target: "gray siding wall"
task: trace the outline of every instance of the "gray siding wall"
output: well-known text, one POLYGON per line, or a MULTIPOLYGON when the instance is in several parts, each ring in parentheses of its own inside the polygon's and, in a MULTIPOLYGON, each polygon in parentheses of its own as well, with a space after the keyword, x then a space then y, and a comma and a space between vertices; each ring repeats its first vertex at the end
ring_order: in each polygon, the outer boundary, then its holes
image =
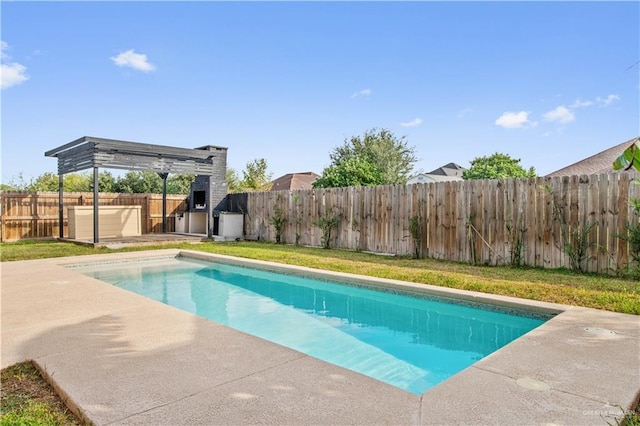
POLYGON ((214 170, 210 180, 210 191, 211 203, 213 210, 222 211, 227 211, 227 193, 228 191, 226 179, 227 159, 227 148, 219 147, 210 147, 216 154, 213 160, 214 170))
POLYGON ((211 176, 197 175, 191 187, 191 195, 189 208, 193 211, 207 211, 209 218, 209 223, 208 236, 214 235, 214 217, 218 216, 218 212, 227 210, 227 184, 226 179, 227 157, 227 148, 214 146, 206 146, 197 149, 207 150, 213 153, 212 163, 213 165, 213 172, 211 176), (196 208, 194 200, 194 191, 205 191, 205 206, 202 208, 196 208))

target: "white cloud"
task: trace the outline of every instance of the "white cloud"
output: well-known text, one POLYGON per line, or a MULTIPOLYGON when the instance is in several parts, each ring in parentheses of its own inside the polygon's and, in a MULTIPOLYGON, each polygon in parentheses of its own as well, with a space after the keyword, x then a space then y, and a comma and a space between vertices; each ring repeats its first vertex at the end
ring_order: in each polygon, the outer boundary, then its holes
POLYGON ((371 89, 367 88, 366 88, 352 94, 351 97, 351 98, 355 98, 361 96, 371 96, 372 92, 371 89))
POLYGON ((29 79, 29 77, 26 73, 27 68, 23 65, 15 62, 11 63, 3 63, 11 59, 5 52, 9 47, 5 41, 0 41, 0 56, 3 62, 0 66, 0 75, 1 79, 0 84, 0 88, 3 90, 13 86, 18 85, 29 79))
MULTIPOLYGON (((569 105, 562 105, 558 106, 554 109, 547 112, 543 115, 544 121, 560 124, 567 124, 576 121, 575 109, 586 108, 596 105, 603 107, 607 107, 620 100, 620 96, 616 94, 611 94, 606 97, 597 97, 593 100, 587 100, 577 99, 569 105)), ((522 111, 518 112, 506 112, 495 121, 495 125, 505 128, 512 128, 535 127, 538 123, 529 120, 528 112, 522 111)))
POLYGON ((146 54, 137 53, 132 49, 110 58, 117 66, 122 67, 129 67, 134 69, 140 71, 148 73, 156 70, 155 65, 149 62, 146 54))
POLYGON ((528 112, 524 111, 518 112, 506 112, 501 115, 495 122, 496 125, 505 128, 513 128, 534 127, 538 124, 530 121, 528 117, 528 112))
POLYGON ((423 121, 421 118, 415 118, 415 119, 409 122, 406 122, 400 123, 400 126, 405 127, 416 127, 420 125, 423 121))
POLYGON ((569 108, 575 108, 588 107, 593 105, 593 102, 591 101, 583 101, 579 99, 577 99, 574 103, 569 106, 569 108))
POLYGON ((8 57, 8 55, 4 51, 8 49, 8 43, 5 42, 0 40, 0 58, 3 59, 7 59, 8 57))
POLYGON ((613 103, 621 99, 620 98, 617 94, 611 94, 604 98, 598 97, 596 98, 596 102, 600 105, 604 107, 607 107, 613 103))
POLYGON ((545 121, 558 122, 562 124, 566 124, 575 121, 575 115, 567 107, 563 106, 559 106, 554 109, 544 114, 545 121))
POLYGON ((20 84, 29 79, 29 77, 26 73, 26 67, 18 63, 11 63, 9 64, 2 64, 0 67, 1 85, 1 89, 6 89, 13 86, 20 84))

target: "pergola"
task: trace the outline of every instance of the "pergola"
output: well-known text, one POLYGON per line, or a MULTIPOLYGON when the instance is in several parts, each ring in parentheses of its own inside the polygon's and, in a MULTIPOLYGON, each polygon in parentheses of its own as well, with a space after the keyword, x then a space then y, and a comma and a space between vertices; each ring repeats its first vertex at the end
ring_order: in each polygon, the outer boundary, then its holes
POLYGON ((207 147, 192 149, 125 141, 84 136, 76 140, 46 152, 45 156, 58 158, 59 193, 59 237, 64 239, 63 228, 64 213, 63 198, 63 178, 64 174, 93 168, 93 235, 94 243, 99 242, 99 209, 98 204, 99 190, 99 168, 105 168, 157 172, 163 180, 162 229, 166 233, 166 181, 169 173, 180 173, 211 176, 214 172, 214 158, 216 153, 206 149, 207 147))

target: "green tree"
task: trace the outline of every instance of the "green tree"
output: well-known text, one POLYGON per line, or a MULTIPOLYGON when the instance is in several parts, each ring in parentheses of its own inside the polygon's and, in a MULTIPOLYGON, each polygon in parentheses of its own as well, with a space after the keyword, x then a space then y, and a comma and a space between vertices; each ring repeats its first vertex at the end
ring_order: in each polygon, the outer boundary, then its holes
MULTIPOLYGON (((99 192, 140 193, 162 193, 162 179, 156 172, 142 172, 130 171, 124 177, 116 178, 108 171, 101 171, 98 177, 99 192)), ((46 172, 26 184, 20 173, 18 182, 15 178, 7 184, 3 185, 1 189, 7 190, 46 191, 58 192, 59 183, 58 175, 52 172, 46 172)), ((84 172, 82 173, 64 174, 63 187, 64 192, 93 192, 93 172, 84 172)), ((169 175, 167 182, 167 194, 189 194, 190 186, 195 179, 194 175, 185 174, 169 175)))
MULTIPOLYGON (((91 191, 91 187, 93 179, 92 175, 88 173, 71 173, 63 176, 63 190, 69 192, 87 192, 91 191)), ((57 186, 55 190, 57 192, 57 186)))
POLYGON ((33 180, 27 185, 26 190, 33 192, 42 191, 58 191, 59 186, 59 182, 58 175, 52 172, 45 172, 33 180))
POLYGON ((116 180, 115 187, 116 192, 121 193, 162 193, 162 178, 155 172, 148 172, 130 171, 116 180))
POLYGON ((343 145, 336 148, 330 153, 331 165, 324 170, 322 178, 313 187, 327 187, 337 184, 342 187, 348 171, 356 172, 357 179, 347 178, 346 181, 351 185, 365 186, 370 185, 382 185, 405 184, 417 160, 414 147, 409 146, 404 136, 399 138, 387 129, 374 129, 365 132, 362 136, 354 136, 344 141, 343 145))
POLYGON ((237 173, 234 169, 228 168, 226 171, 226 175, 227 189, 229 193, 237 193, 242 192, 242 183, 237 173))
POLYGON ((169 175, 167 179, 167 194, 190 194, 191 185, 195 179, 195 175, 189 174, 177 174, 173 175, 169 175))
POLYGON ((17 191, 20 190, 10 184, 0 183, 0 191, 17 191))
POLYGON ((29 183, 25 180, 22 172, 19 172, 17 176, 12 176, 9 181, 0 185, 0 189, 7 191, 24 191, 28 190, 29 183))
POLYGON ((241 184, 242 189, 246 191, 268 191, 271 185, 272 175, 266 171, 268 167, 267 162, 263 157, 255 160, 248 162, 244 171, 243 172, 243 177, 241 184))
POLYGON ((337 164, 332 165, 324 169, 322 176, 313 183, 313 188, 347 187, 350 186, 373 186, 383 184, 383 178, 376 167, 365 159, 357 157, 351 157, 337 164))
POLYGON ((531 167, 527 170, 519 164, 521 160, 512 158, 508 155, 496 152, 490 156, 478 157, 471 161, 471 167, 463 172, 463 179, 467 180, 478 179, 490 179, 513 178, 536 177, 535 169, 531 167))
POLYGON ((99 192, 105 192, 110 193, 114 192, 115 186, 115 178, 109 171, 99 172, 99 182, 98 184, 99 192))
MULTIPOLYGON (((93 178, 89 173, 70 173, 63 176, 63 191, 68 192, 88 192, 92 190, 93 178)), ((59 180, 58 175, 52 172, 46 172, 30 182, 26 189, 26 190, 35 192, 40 191, 48 191, 57 192, 59 188, 59 180)))
MULTIPOLYGON (((116 180, 110 172, 106 171, 101 171, 103 172, 99 172, 98 181, 98 188, 99 192, 103 192, 110 193, 116 192, 115 187, 116 180)), ((90 176, 89 187, 89 191, 93 191, 93 178, 94 177, 90 176)))

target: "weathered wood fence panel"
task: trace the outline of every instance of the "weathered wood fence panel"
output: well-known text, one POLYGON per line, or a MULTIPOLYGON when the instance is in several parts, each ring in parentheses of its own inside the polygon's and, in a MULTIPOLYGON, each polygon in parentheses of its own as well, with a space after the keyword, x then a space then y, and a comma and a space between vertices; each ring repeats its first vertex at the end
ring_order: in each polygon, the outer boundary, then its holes
POLYGON ((520 254, 522 264, 547 268, 570 267, 570 260, 564 249, 565 244, 571 244, 571 236, 591 228, 586 236, 588 245, 587 258, 582 267, 589 271, 604 273, 626 266, 629 261, 628 244, 618 236, 625 235, 628 221, 637 219, 630 204, 631 199, 640 198, 640 186, 636 184, 637 173, 613 173, 600 175, 446 182, 400 186, 359 187, 268 192, 229 195, 229 206, 242 204, 246 210, 245 233, 269 241, 275 241, 274 227, 269 223, 277 204, 288 218, 281 238, 288 243, 295 243, 298 234, 298 244, 320 246, 322 233, 313 223, 324 216, 339 215, 338 225, 334 232, 333 247, 410 256, 414 251, 414 242, 408 228, 412 216, 420 216, 422 228, 421 246, 423 255, 433 258, 493 265, 510 263, 516 254, 520 254))
MULTIPOLYGON (((419 217, 421 224, 421 251, 427 257, 456 261, 489 264, 509 264, 518 252, 524 265, 549 268, 570 267, 570 260, 564 249, 569 237, 587 229, 588 257, 583 266, 586 270, 603 273, 625 267, 629 261, 628 243, 619 237, 625 235, 629 221, 638 220, 630 204, 631 200, 640 198, 640 187, 635 173, 614 173, 601 175, 449 182, 396 186, 358 187, 229 194, 229 209, 245 213, 245 235, 269 241, 275 241, 275 230, 270 221, 279 209, 286 217, 282 238, 285 243, 321 246, 322 231, 313 224, 322 217, 338 216, 338 224, 332 235, 334 247, 410 256, 414 251, 414 240, 409 230, 411 217, 419 217)), ((58 237, 58 193, 0 192, 2 242, 27 238, 58 237)), ((158 194, 104 194, 99 195, 101 205, 142 205, 143 233, 160 233, 162 221, 162 196, 158 194)), ((167 231, 174 231, 174 215, 187 209, 186 196, 167 195, 167 231)), ((93 193, 65 193, 64 206, 93 205, 93 193)), ((65 236, 67 223, 65 210, 65 236)))
MULTIPOLYGON (((58 192, 8 192, 4 191, 0 193, 1 223, 1 241, 12 241, 29 238, 54 238, 59 236, 58 211, 58 192)), ((162 233, 162 194, 129 194, 99 193, 100 205, 141 205, 142 233, 162 233)), ((68 223, 66 207, 82 205, 88 206, 93 205, 93 193, 63 193, 64 219, 63 223, 64 235, 68 236, 68 223)), ((167 231, 172 232, 175 228, 175 214, 183 212, 187 209, 186 197, 182 195, 167 195, 167 231)))

